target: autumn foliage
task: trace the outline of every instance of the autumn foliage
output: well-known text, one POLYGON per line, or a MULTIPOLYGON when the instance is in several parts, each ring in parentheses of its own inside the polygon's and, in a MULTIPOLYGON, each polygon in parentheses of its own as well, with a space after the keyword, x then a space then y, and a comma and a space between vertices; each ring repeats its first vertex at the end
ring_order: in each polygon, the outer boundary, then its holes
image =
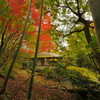
MULTIPOLYGON (((9 5, 6 9, 2 15, 0 15, 0 39, 1 37, 0 46, 0 67, 4 66, 5 64, 10 65, 10 63, 11 63, 16 51, 18 47, 19 42, 21 38, 24 27, 27 14, 29 4, 28 0, 4 0, 4 1, 0 1, 0 12, 5 8, 5 6, 9 4, 9 5), (10 1, 10 5, 9 3, 10 1), (1 3, 2 2, 2 5, 1 3)), ((30 18, 28 22, 26 32, 23 40, 22 45, 20 49, 19 57, 21 60, 21 61, 25 58, 27 58, 34 55, 36 44, 38 31, 40 16, 40 7, 41 3, 38 1, 37 0, 33 0, 33 1, 30 14, 30 18), (21 58, 22 57, 24 58, 21 58)), ((41 27, 41 31, 39 47, 39 52, 49 52, 54 50, 55 46, 51 35, 52 31, 52 18, 51 14, 45 6, 44 4, 44 6, 42 20, 41 27)), ((19 62, 20 64, 22 63, 20 62, 19 62)))
MULTIPOLYGON (((6 3, 7 5, 10 1, 11 2, 7 10, 9 11, 7 12, 6 12, 8 16, 5 16, 5 14, 2 16, 0 16, 0 21, 3 22, 4 22, 4 24, 9 30, 9 37, 12 33, 14 37, 16 37, 20 38, 21 34, 22 34, 22 30, 24 26, 24 23, 25 17, 27 13, 26 10, 27 12, 28 5, 28 1, 24 0, 7 0, 6 3)), ((31 18, 30 16, 31 23, 30 21, 26 32, 27 36, 24 40, 26 40, 22 43, 24 43, 24 45, 26 45, 29 50, 24 50, 25 48, 24 49, 23 45, 21 50, 23 52, 27 51, 25 52, 31 53, 33 54, 34 52, 37 35, 37 32, 39 24, 40 14, 40 2, 36 1, 38 0, 33 0, 32 6, 31 9, 31 18), (33 45, 31 48, 27 46, 29 45, 32 44, 30 45, 34 44, 33 45), (25 39, 29 37, 30 37, 31 37, 31 40, 25 39), (25 41, 28 42, 28 45, 26 42, 25 44, 25 41)), ((43 14, 43 18, 41 26, 41 32, 40 49, 38 49, 42 52, 43 51, 50 51, 48 50, 55 48, 53 47, 54 45, 52 41, 51 34, 50 35, 52 28, 51 19, 52 19, 50 15, 50 12, 43 14)), ((46 9, 44 9, 44 12, 46 12, 46 9)), ((45 6, 44 8, 46 8, 45 6)))

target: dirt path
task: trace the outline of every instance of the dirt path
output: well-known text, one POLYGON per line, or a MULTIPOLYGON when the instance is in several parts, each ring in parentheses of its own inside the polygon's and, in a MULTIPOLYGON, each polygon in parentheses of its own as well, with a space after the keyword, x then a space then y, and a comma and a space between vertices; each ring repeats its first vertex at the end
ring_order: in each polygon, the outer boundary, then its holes
MULTIPOLYGON (((48 80, 44 77, 43 76, 39 76, 35 75, 34 87, 33 92, 33 99, 31 100, 75 100, 73 96, 70 93, 62 91, 58 88, 59 86, 59 84, 58 83, 53 81, 54 80, 48 80)), ((10 79, 8 86, 8 91, 10 91, 10 94, 15 95, 13 99, 14 100, 27 100, 27 96, 28 90, 29 80, 26 79, 30 78, 29 77, 29 75, 25 70, 19 69, 17 69, 17 71, 18 73, 16 78, 14 79, 10 79), (26 80, 27 80, 27 82, 25 82, 26 80), (20 86, 20 91, 19 89, 20 86)))

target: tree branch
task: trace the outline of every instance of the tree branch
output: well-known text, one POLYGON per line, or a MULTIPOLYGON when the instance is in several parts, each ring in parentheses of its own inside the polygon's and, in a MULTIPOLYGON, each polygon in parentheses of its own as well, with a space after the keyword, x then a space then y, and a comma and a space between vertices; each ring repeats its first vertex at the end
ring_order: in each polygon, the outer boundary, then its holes
POLYGON ((79 1, 80 0, 76 0, 77 6, 78 13, 80 13, 79 1))
POLYGON ((57 7, 68 8, 77 16, 78 15, 68 4, 65 6, 56 5, 57 7))
POLYGON ((68 34, 64 35, 64 37, 68 36, 76 32, 80 32, 84 30, 82 29, 78 30, 76 30, 71 32, 68 34))

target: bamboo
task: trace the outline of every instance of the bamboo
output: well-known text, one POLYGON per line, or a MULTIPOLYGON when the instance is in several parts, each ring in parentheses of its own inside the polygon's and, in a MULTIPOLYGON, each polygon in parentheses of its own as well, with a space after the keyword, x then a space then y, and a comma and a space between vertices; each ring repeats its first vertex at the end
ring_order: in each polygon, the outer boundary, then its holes
POLYGON ((41 28, 42 18, 43 6, 44 0, 42 0, 41 10, 40 15, 40 19, 38 31, 38 34, 36 46, 34 58, 32 72, 31 73, 31 77, 29 89, 28 94, 28 100, 31 100, 32 96, 32 92, 34 80, 34 74, 37 60, 37 57, 39 45, 40 38, 41 28))

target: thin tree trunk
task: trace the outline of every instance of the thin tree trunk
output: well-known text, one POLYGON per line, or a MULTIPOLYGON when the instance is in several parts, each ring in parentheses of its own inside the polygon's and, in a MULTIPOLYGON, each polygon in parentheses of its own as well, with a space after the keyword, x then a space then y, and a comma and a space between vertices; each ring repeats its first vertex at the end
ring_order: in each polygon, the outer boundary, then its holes
POLYGON ((44 0, 42 0, 41 10, 40 15, 40 19, 38 31, 38 34, 36 46, 34 59, 33 64, 32 72, 31 73, 31 77, 29 89, 28 94, 28 100, 31 100, 32 96, 32 92, 34 80, 34 73, 37 61, 38 48, 39 48, 40 34, 41 28, 42 18, 43 6, 44 0))
POLYGON ((98 40, 99 47, 100 49, 100 10, 99 12, 100 8, 100 0, 88 0, 90 5, 90 7, 92 14, 95 26, 96 30, 96 32, 98 40))
POLYGON ((6 39, 4 39, 7 29, 7 25, 4 30, 4 32, 2 32, 1 40, 0 51, 0 55, 1 53, 2 49, 4 45, 4 40, 6 39))
POLYGON ((28 12, 25 24, 22 34, 22 36, 19 43, 18 47, 14 56, 14 58, 11 64, 6 77, 2 90, 0 92, 1 95, 5 93, 7 87, 8 81, 9 79, 13 68, 18 55, 22 42, 23 39, 26 31, 27 24, 29 19, 30 13, 31 8, 32 0, 30 0, 28 11, 28 12))

